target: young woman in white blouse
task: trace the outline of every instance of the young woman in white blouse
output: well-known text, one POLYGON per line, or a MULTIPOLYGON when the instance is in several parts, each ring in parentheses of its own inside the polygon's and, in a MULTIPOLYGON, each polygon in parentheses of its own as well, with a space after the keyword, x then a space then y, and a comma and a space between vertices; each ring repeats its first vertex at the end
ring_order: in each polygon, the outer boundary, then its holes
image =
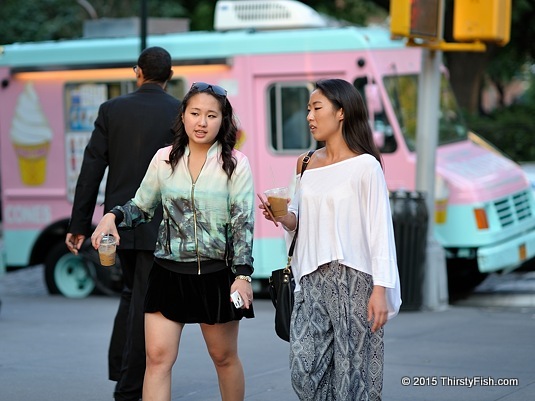
MULTIPOLYGON (((290 361, 292 385, 300 400, 334 400, 339 401, 380 400, 382 391, 384 346, 383 341, 383 325, 398 313, 401 301, 392 219, 380 154, 374 142, 364 101, 354 86, 341 79, 319 80, 309 99, 307 120, 314 139, 325 144, 313 154, 305 173, 299 178, 304 154, 297 161, 296 191, 286 216, 277 218, 291 239, 299 222, 298 238, 292 261, 292 267, 296 282, 295 302, 290 329, 290 361)), ((270 219, 268 212, 264 211, 265 218, 270 219)))

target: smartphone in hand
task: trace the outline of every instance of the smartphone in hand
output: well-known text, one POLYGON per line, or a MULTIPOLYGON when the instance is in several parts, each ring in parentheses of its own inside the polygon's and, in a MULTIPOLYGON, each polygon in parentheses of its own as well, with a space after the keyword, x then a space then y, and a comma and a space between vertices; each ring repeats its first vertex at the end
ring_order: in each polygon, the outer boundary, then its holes
POLYGON ((235 307, 238 309, 242 307, 243 307, 244 303, 238 291, 236 290, 231 294, 231 298, 233 302, 235 307))
POLYGON ((278 223, 272 213, 270 208, 262 197, 258 192, 257 195, 263 205, 265 209, 268 213, 276 227, 278 227, 278 223))

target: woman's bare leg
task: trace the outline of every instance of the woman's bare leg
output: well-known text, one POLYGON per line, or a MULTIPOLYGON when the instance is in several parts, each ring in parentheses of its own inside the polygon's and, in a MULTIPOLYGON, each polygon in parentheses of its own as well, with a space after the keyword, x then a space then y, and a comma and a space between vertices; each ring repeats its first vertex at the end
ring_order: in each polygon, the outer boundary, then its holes
POLYGON ((232 321, 227 323, 211 325, 201 324, 201 328, 208 350, 216 369, 218 377, 222 401, 243 401, 245 390, 245 382, 243 368, 238 355, 238 341, 239 321, 232 321))
POLYGON ((143 401, 171 401, 171 378, 172 368, 177 358, 179 346, 183 325, 165 318, 159 311, 155 313, 145 313, 146 367, 142 397, 143 401))

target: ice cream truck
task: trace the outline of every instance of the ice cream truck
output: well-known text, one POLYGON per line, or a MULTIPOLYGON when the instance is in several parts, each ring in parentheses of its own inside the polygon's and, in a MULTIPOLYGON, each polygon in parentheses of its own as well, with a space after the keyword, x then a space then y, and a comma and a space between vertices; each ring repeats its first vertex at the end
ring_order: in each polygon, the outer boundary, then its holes
MULTIPOLYGON (((202 81, 226 87, 240 123, 238 147, 250 160, 257 192, 294 183, 297 156, 318 145, 311 137, 306 119, 307 101, 317 79, 337 77, 352 82, 365 98, 370 114, 370 123, 384 160, 386 180, 390 190, 414 190, 417 156, 415 147, 418 82, 421 66, 421 49, 406 46, 403 41, 391 39, 388 27, 337 26, 298 1, 219 1, 216 6, 214 30, 148 35, 147 46, 162 46, 172 54, 174 75, 168 87, 169 92, 180 99, 194 81, 202 81)), ((102 287, 110 288, 118 272, 100 266, 88 256, 76 257, 68 253, 64 241, 75 186, 85 145, 90 137, 98 107, 103 101, 135 89, 133 68, 140 50, 140 37, 93 38, 5 45, 0 48, 0 157, 4 255, 7 268, 44 264, 46 281, 49 291, 71 297, 83 297, 102 287)), ((436 157, 436 201, 435 236, 446 252, 450 285, 473 286, 487 273, 513 270, 535 255, 535 200, 527 178, 517 164, 471 139, 445 76, 440 91, 439 144, 436 157)), ((286 252, 282 229, 265 220, 256 209, 253 281, 257 292, 264 288, 271 271, 285 265, 286 252)), ((100 207, 93 215, 96 223, 103 212, 100 207)))

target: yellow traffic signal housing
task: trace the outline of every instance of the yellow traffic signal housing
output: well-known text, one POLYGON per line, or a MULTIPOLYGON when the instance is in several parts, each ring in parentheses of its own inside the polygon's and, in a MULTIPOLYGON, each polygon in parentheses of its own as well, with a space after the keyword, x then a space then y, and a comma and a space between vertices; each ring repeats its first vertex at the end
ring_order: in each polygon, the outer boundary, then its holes
POLYGON ((390 13, 391 21, 390 30, 392 35, 413 38, 422 38, 430 40, 439 40, 442 34, 442 4, 443 0, 390 0, 390 13))
POLYGON ((393 35, 406 37, 410 36, 410 0, 390 0, 390 30, 393 35))
POLYGON ((456 41, 466 42, 469 41, 475 41, 492 42, 502 46, 506 45, 510 39, 511 17, 512 0, 454 0, 454 7, 453 36, 456 41))

